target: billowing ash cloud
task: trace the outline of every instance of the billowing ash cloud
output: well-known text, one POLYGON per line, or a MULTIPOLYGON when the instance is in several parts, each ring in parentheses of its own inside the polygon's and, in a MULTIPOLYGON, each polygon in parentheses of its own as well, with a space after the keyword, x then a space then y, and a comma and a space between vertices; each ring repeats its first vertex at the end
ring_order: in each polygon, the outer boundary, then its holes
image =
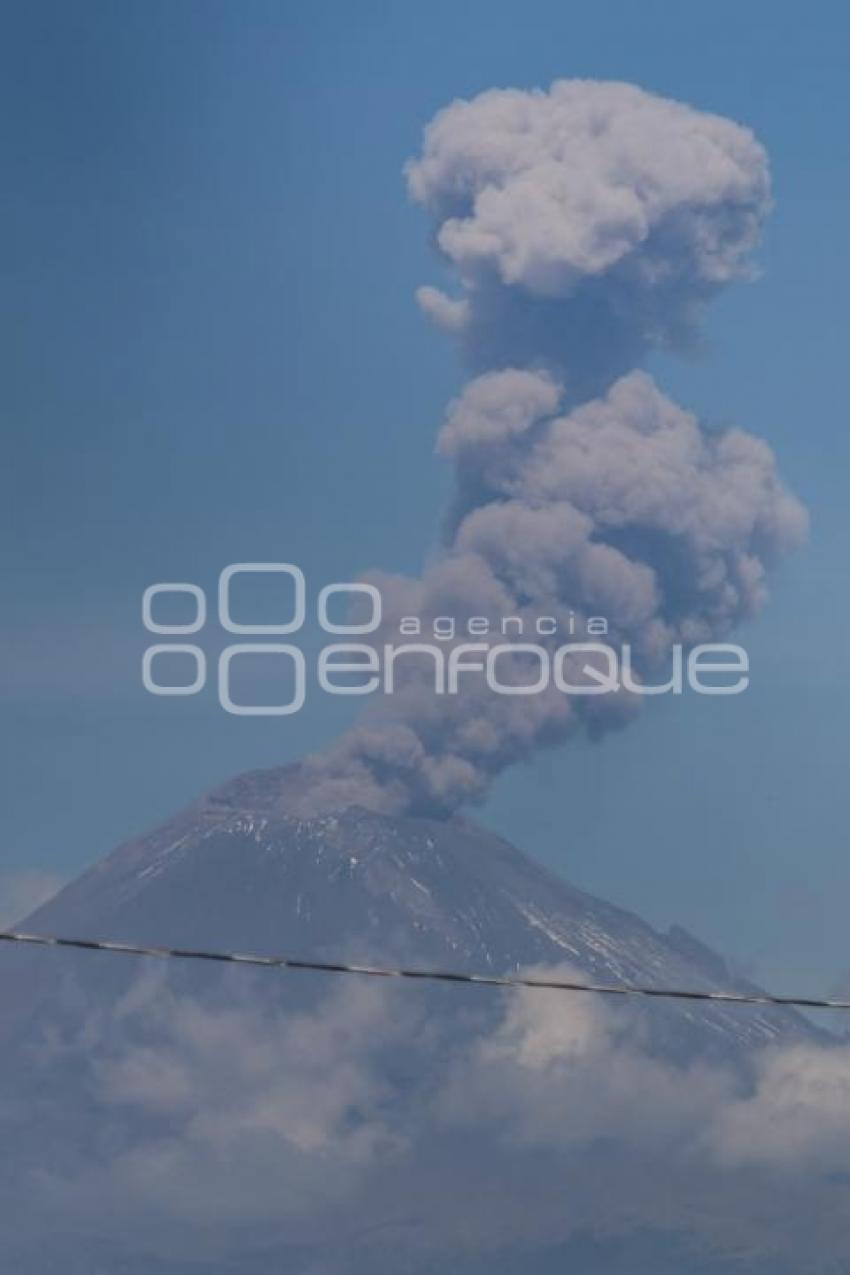
MULTIPOLYGON (((721 640, 764 605, 766 572, 805 535, 805 511, 780 483, 769 446, 738 429, 711 431, 661 392, 648 374, 620 366, 653 342, 680 340, 693 326, 701 304, 718 286, 747 273, 746 258, 770 199, 765 154, 749 132, 727 121, 621 84, 557 82, 549 93, 493 92, 447 107, 426 130, 423 155, 407 169, 410 188, 435 217, 438 249, 457 271, 462 291, 454 300, 427 289, 419 299, 442 324, 460 334, 473 361, 488 365, 449 406, 436 446, 455 467, 456 489, 438 550, 418 580, 372 575, 384 598, 384 627, 369 640, 398 643, 401 617, 453 617, 460 627, 473 617, 520 617, 532 633, 538 616, 553 617, 557 633, 532 640, 553 650, 569 631, 586 640, 587 617, 606 617, 608 644, 631 644, 635 679, 645 685, 668 679, 671 647, 721 640)), ((633 692, 570 696, 552 685, 539 694, 494 695, 482 677, 460 674, 458 695, 436 695, 430 658, 408 656, 398 664, 394 693, 328 753, 308 761, 295 796, 306 814, 355 802, 385 811, 446 812, 481 797, 501 770, 584 729, 594 736, 630 720, 640 701, 633 692)), ((500 680, 519 687, 535 680, 527 653, 501 658, 500 680)), ((592 680, 584 654, 571 669, 572 686, 592 680)), ((444 642, 446 649, 480 639, 466 635, 444 642)))
POLYGON ((749 274, 747 259, 770 203, 767 156, 750 132, 730 121, 621 83, 558 81, 548 91, 493 90, 443 109, 426 129, 422 155, 406 168, 410 193, 432 214, 438 250, 459 281, 454 298, 431 286, 419 289, 418 302, 443 328, 458 333, 473 364, 548 360, 565 365, 584 388, 629 368, 649 344, 679 344, 692 338, 702 303, 724 284, 749 274))

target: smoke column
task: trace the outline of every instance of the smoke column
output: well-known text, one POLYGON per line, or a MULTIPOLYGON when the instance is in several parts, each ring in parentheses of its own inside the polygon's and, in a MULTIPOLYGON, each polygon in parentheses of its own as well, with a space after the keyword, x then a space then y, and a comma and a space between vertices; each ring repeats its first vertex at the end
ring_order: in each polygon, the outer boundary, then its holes
MULTIPOLYGON (((565 627, 571 617, 606 616, 611 644, 631 643, 638 677, 649 679, 666 665, 672 645, 721 640, 764 605, 766 572, 805 536, 806 513, 777 477, 773 454, 765 443, 735 428, 714 433, 666 396, 636 364, 653 348, 685 349, 698 339, 700 314, 711 297, 730 282, 750 277, 749 257, 771 203, 766 153, 750 132, 732 122, 620 83, 561 80, 545 91, 494 90, 444 108, 426 128, 421 155, 406 168, 409 192, 431 217, 436 248, 454 283, 452 294, 426 285, 416 295, 424 312, 455 339, 474 377, 448 409, 436 446, 456 470, 455 498, 444 520, 442 540, 419 579, 371 575, 385 599, 384 629, 369 640, 399 642, 399 617, 554 617, 565 627)), ((495 696, 480 679, 467 679, 458 696, 434 695, 432 663, 410 659, 395 690, 326 753, 304 762, 292 800, 306 815, 357 804, 382 811, 443 814, 480 799, 501 770, 583 730, 595 737, 630 720, 638 708, 636 695, 568 696, 556 689, 534 696, 495 696)), ((516 681, 528 680, 517 655, 516 681)))

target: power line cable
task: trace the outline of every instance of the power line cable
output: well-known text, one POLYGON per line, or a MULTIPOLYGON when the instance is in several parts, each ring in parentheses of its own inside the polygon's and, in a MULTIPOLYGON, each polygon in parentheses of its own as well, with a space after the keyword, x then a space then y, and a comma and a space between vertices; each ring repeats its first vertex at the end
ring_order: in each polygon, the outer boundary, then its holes
POLYGON ((606 984, 573 980, 551 980, 521 975, 476 974, 437 969, 400 968, 349 963, 320 961, 281 956, 147 945, 118 941, 85 939, 0 930, 0 942, 148 957, 226 963, 288 970, 501 987, 511 987, 623 996, 797 1008, 850 1010, 850 1001, 780 995, 655 987, 632 984, 606 984))

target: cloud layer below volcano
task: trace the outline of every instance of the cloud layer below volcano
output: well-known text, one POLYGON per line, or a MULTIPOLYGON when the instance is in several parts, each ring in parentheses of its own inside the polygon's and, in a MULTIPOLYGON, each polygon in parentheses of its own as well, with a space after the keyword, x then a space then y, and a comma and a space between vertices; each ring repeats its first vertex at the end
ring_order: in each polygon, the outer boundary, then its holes
MULTIPOLYGON (((71 1252, 86 1238, 112 1270, 133 1256, 147 1270, 268 1271, 271 1254, 302 1275, 397 1271, 400 1255, 411 1272, 451 1267, 464 1271, 560 1268, 567 1245, 593 1234, 604 1255, 582 1269, 630 1270, 648 1242, 647 1270, 682 1270, 675 1253, 711 1254, 711 1271, 758 1270, 828 1272, 850 1257, 846 1172, 850 1143, 846 1096, 850 1066, 846 1045, 774 1047, 739 1067, 661 1060, 646 1046, 641 1015, 594 999, 515 990, 500 1002, 431 1015, 423 999, 374 985, 330 989, 307 1008, 284 1011, 256 987, 198 998, 179 993, 159 976, 141 979, 107 1016, 78 999, 76 1029, 56 1029, 32 1058, 33 1080, 41 1084, 41 1133, 80 1123, 80 1148, 57 1159, 22 1129, 27 1146, 24 1178, 8 1164, 4 1239, 18 1270, 46 1270, 72 1236, 71 1252), (85 1105, 59 1114, 52 1095, 65 1093, 69 1076, 84 1081, 85 1105), (18 1258, 18 1230, 35 1224, 46 1238, 43 1252, 30 1238, 18 1258), (607 1242, 626 1251, 626 1265, 603 1261, 607 1242)), ((569 977, 565 967, 537 972, 569 977)))

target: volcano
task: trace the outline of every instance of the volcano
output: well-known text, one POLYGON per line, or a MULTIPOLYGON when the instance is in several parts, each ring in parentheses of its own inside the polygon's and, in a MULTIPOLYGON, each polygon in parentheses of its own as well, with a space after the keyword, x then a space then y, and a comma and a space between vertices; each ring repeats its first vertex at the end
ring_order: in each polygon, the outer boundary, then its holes
MULTIPOLYGON (((601 1001, 581 994, 509 992, 455 985, 395 982, 40 948, 0 950, 0 1130, 4 1139, 0 1208, 8 1266, 24 1275, 141 1274, 425 1275, 448 1264, 462 1275, 552 1275, 567 1268, 608 1275, 697 1275, 791 1275, 800 1253, 740 1264, 740 1249, 753 1241, 750 1217, 773 1217, 778 1231, 816 1207, 824 1228, 844 1214, 845 1192, 837 1178, 799 1210, 791 1187, 777 1195, 776 1182, 712 1168, 665 1133, 670 1101, 688 1130, 703 1104, 752 1088, 751 1062, 770 1048, 803 1053, 833 1039, 788 1009, 666 1001, 601 1001), (542 1098, 548 1106, 529 1143, 505 1133, 502 1114, 542 1098), (537 1009, 545 1007, 549 1062, 537 1071, 537 1009), (628 1142, 650 1086, 648 1142, 628 1142), (469 1128, 463 1121, 488 1094, 497 1104, 469 1128), (518 1021, 531 1051, 516 1055, 518 1021), (582 1134, 588 1107, 601 1131, 582 1134), (565 1142, 547 1145, 549 1120, 565 1142)), ((751 991, 717 955, 679 927, 662 934, 631 913, 576 889, 497 836, 468 820, 390 817, 354 807, 332 816, 298 818, 289 806, 300 772, 291 768, 248 773, 219 787, 149 834, 119 847, 20 924, 29 931, 74 937, 495 973, 558 968, 605 983, 751 991)))
MULTIPOLYGON (((528 966, 564 965, 597 982, 749 992, 760 990, 731 974, 722 958, 678 926, 662 934, 633 914, 571 886, 502 839, 470 821, 388 816, 353 807, 339 814, 306 819, 288 813, 285 795, 298 787, 297 767, 249 772, 217 788, 149 834, 119 847, 21 923, 33 932, 161 945, 278 954, 305 959, 400 963, 469 972, 510 973, 528 966)), ((714 1058, 774 1042, 787 1043, 823 1038, 808 1020, 788 1009, 654 1002, 642 1008, 658 1051, 677 1058, 714 1058)), ((12 1002, 26 986, 26 1015, 51 1012, 59 961, 70 959, 85 982, 111 987, 113 996, 137 973, 137 962, 125 958, 28 952, 3 953, 0 974, 12 1002)), ((183 967, 178 976, 188 985, 209 973, 183 967)), ((267 976, 289 986, 301 975, 267 976)))

